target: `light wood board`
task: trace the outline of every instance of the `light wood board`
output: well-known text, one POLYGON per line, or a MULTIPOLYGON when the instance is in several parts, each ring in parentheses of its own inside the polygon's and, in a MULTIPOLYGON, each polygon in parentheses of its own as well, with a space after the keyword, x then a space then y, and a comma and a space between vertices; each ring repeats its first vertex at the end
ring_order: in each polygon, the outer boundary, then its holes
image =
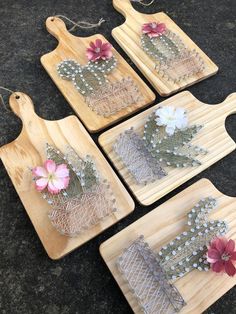
POLYGON ((99 143, 107 154, 139 202, 144 205, 149 205, 151 204, 216 162, 231 152, 236 148, 236 144, 229 136, 225 128, 225 120, 227 116, 236 112, 236 93, 231 94, 223 103, 216 105, 208 105, 201 102, 194 97, 191 93, 186 91, 178 94, 164 101, 109 130, 103 133, 99 138, 99 143), (208 150, 207 154, 196 157, 202 164, 196 167, 178 168, 167 168, 168 175, 161 179, 146 185, 137 185, 134 179, 112 148, 116 140, 118 135, 131 127, 134 127, 134 131, 143 132, 144 125, 149 115, 160 106, 166 106, 181 107, 186 109, 188 116, 190 125, 197 124, 203 125, 203 128, 191 142, 208 150))
POLYGON ((144 106, 137 103, 127 107, 113 115, 109 117, 105 117, 98 115, 88 107, 84 100, 84 96, 79 93, 71 81, 64 80, 57 74, 57 65, 62 61, 66 59, 74 59, 84 66, 88 61, 86 55, 86 50, 90 42, 99 38, 103 41, 107 41, 102 35, 98 34, 88 37, 77 37, 69 33, 66 28, 65 23, 57 17, 49 17, 46 21, 46 25, 48 32, 54 36, 59 42, 55 50, 42 56, 41 59, 41 63, 68 102, 90 132, 96 132, 114 123, 144 107, 152 103, 155 99, 155 95, 116 50, 113 47, 113 53, 118 62, 116 69, 108 75, 109 81, 113 82, 127 77, 131 77, 138 87, 143 97, 144 106))
POLYGON ((154 14, 143 14, 135 10, 129 0, 113 0, 114 8, 122 14, 126 18, 126 22, 112 30, 112 34, 114 38, 153 86, 161 96, 167 96, 174 93, 211 76, 217 73, 218 68, 202 50, 178 27, 172 19, 162 12, 154 14), (155 69, 155 63, 146 53, 141 47, 141 34, 142 36, 141 28, 144 23, 153 22, 153 21, 165 23, 168 29, 179 35, 187 47, 191 50, 195 49, 200 55, 204 61, 206 66, 204 71, 178 83, 174 83, 170 81, 165 80, 159 75, 155 69))
POLYGON ((21 118, 23 125, 22 130, 18 138, 12 142, 0 148, 0 157, 28 214, 41 241, 50 258, 57 259, 62 257, 71 251, 80 246, 106 229, 133 211, 135 204, 93 141, 83 126, 75 116, 71 116, 61 120, 55 121, 47 121, 36 115, 31 99, 25 94, 17 92, 10 96, 10 105, 14 113, 21 118), (96 166, 102 177, 108 180, 115 197, 118 211, 102 221, 97 225, 88 230, 77 237, 73 238, 61 235, 52 225, 47 215, 50 208, 50 206, 35 189, 30 168, 40 165, 46 160, 46 142, 56 147, 62 152, 66 151, 66 146, 69 145, 83 158, 88 154, 93 157, 96 166))
MULTIPOLYGON (((218 203, 217 209, 212 212, 209 218, 224 220, 229 224, 229 230, 226 237, 236 240, 236 198, 229 197, 219 192, 210 181, 206 179, 202 179, 141 218, 105 242, 100 247, 100 252, 105 262, 109 268, 135 314, 142 313, 137 301, 130 291, 127 283, 122 277, 117 268, 116 263, 117 258, 122 254, 124 249, 130 245, 139 235, 144 235, 145 240, 155 252, 158 252, 162 246, 168 243, 186 229, 187 214, 201 198, 211 196, 217 199, 218 203)), ((231 278, 225 274, 221 276, 213 272, 202 272, 195 270, 175 281, 174 284, 178 289, 187 304, 179 313, 197 314, 201 313, 205 310, 236 284, 236 277, 231 278)))

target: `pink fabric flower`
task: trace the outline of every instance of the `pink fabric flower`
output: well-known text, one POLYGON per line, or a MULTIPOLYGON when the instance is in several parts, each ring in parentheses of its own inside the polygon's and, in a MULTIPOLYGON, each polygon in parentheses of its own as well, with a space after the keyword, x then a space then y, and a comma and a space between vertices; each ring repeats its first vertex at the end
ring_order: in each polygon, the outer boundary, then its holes
POLYGON ((147 23, 143 24, 142 28, 142 32, 145 34, 147 34, 150 38, 157 37, 163 34, 166 30, 167 29, 165 24, 164 23, 150 22, 151 23, 147 23))
POLYGON ((225 272, 230 276, 234 276, 236 273, 236 269, 234 265, 236 258, 235 243, 232 239, 228 240, 224 238, 215 238, 211 243, 208 249, 207 256, 207 260, 211 265, 211 269, 215 272, 219 273, 221 272, 225 272))
POLYGON ((86 53, 87 57, 89 60, 94 62, 98 60, 106 60, 110 59, 113 55, 111 49, 112 49, 112 45, 109 43, 103 43, 101 39, 98 39, 94 42, 90 42, 90 47, 88 48, 87 49, 86 53))
POLYGON ((36 190, 42 192, 46 187, 50 193, 53 194, 57 194, 62 190, 67 188, 69 184, 70 177, 69 176, 69 169, 68 169, 66 164, 62 164, 58 165, 52 160, 46 160, 43 167, 38 166, 33 169, 32 172, 36 179, 35 184, 36 190))

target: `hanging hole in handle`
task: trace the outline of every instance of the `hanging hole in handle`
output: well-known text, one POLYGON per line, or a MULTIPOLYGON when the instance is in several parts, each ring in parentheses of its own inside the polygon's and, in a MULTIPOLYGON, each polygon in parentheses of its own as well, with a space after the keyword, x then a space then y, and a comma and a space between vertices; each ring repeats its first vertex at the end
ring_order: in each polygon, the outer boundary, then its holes
POLYGON ((52 23, 55 19, 53 18, 51 18, 52 23))
POLYGON ((16 99, 20 99, 20 96, 18 95, 15 96, 16 99))

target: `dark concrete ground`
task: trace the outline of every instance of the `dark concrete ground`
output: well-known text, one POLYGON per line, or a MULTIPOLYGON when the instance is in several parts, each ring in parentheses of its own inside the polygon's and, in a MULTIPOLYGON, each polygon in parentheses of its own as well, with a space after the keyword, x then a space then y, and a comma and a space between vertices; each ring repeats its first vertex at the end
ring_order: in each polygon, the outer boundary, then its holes
MULTIPOLYGON (((225 194, 236 196, 236 151, 228 156, 159 201, 148 207, 143 207, 136 204, 136 210, 128 217, 68 256, 57 262, 49 260, 41 244, 1 162, 0 169, 0 313, 23 314, 33 313, 64 314, 71 313, 90 314, 123 314, 132 313, 130 308, 99 254, 98 248, 101 243, 125 227, 191 184, 204 177, 208 178, 225 194)), ((44 118, 56 120, 74 113, 42 67, 39 60, 40 56, 53 49, 58 42, 46 32, 44 22, 49 15, 62 14, 77 20, 97 21, 101 16, 108 21, 99 29, 123 55, 133 67, 137 70, 111 37, 111 30, 124 21, 123 17, 113 9, 111 0, 69 0, 65 1, 11 0, 0 0, 0 85, 28 93, 33 99, 37 113, 44 118)), ((188 89, 201 101, 212 104, 222 102, 225 97, 236 90, 235 58, 236 42, 235 38, 236 28, 236 0, 156 0, 155 4, 148 8, 138 7, 141 12, 150 12, 165 11, 220 67, 220 72, 215 76, 188 89)), ((21 122, 13 115, 0 106, 0 146, 16 138, 21 129, 21 122)), ((236 290, 234 287, 205 313, 236 314, 236 290)), ((232 138, 236 141, 236 119, 232 116, 226 120, 226 128, 232 138)), ((83 36, 93 35, 93 31, 82 31, 78 29, 73 33, 83 36)), ((158 96, 157 103, 162 100, 158 96)), ((97 141, 97 136, 92 137, 97 141)))

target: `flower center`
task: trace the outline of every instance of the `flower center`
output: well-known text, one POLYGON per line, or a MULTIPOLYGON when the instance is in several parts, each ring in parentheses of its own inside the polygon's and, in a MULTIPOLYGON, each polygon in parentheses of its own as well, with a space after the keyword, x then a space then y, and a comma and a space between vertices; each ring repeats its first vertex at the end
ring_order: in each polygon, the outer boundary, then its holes
POLYGON ((50 181, 54 179, 55 179, 55 175, 52 173, 48 175, 48 180, 50 181))
POLYGON ((151 23, 151 27, 152 29, 156 28, 157 24, 154 22, 151 23))
POLYGON ((96 47, 95 50, 96 53, 100 53, 101 49, 102 48, 96 47))
POLYGON ((223 253, 221 257, 222 260, 224 261, 228 261, 229 260, 231 256, 229 254, 225 253, 223 253))
POLYGON ((175 117, 173 116, 167 116, 167 121, 169 121, 170 122, 175 120, 175 117))

